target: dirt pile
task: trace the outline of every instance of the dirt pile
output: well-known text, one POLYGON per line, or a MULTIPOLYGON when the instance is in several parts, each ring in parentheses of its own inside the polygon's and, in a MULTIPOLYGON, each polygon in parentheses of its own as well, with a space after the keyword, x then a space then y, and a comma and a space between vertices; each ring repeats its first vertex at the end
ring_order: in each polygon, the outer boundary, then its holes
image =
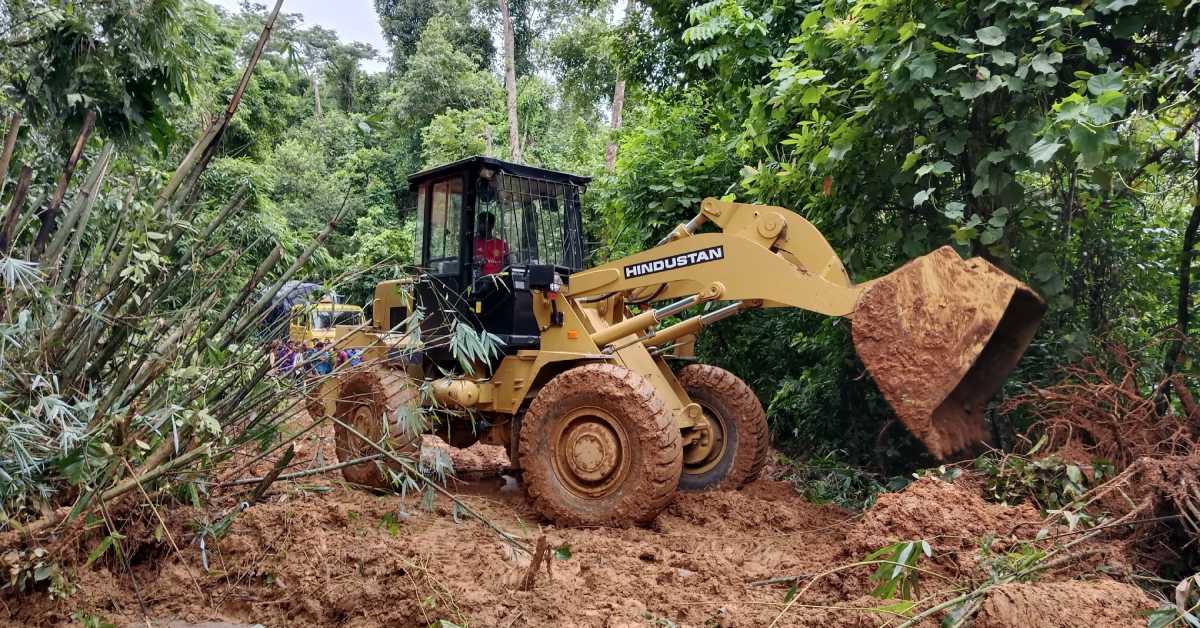
POLYGON ((1124 628, 1145 624, 1145 618, 1139 615, 1138 610, 1155 607, 1156 602, 1138 587, 1109 580, 1043 583, 1017 583, 999 586, 988 593, 974 624, 974 628, 1009 628, 1016 626, 1027 628, 1124 628))
POLYGON ((864 514, 862 522, 849 534, 850 545, 857 551, 864 553, 893 542, 921 539, 929 541, 936 554, 954 553, 977 548, 979 538, 989 534, 1004 538, 1019 534, 1032 538, 1042 520, 1036 509, 1026 503, 1015 507, 986 502, 975 488, 963 483, 952 483, 929 477, 915 481, 899 492, 880 495, 875 505, 864 514))
MULTIPOLYGON (((74 566, 67 573, 77 592, 63 600, 44 594, 1 597, 0 625, 60 625, 80 612, 126 625, 212 621, 285 626, 306 624, 335 626, 428 625, 439 619, 470 626, 647 626, 767 626, 781 614, 791 582, 806 588, 777 626, 875 626, 893 617, 876 610, 887 603, 870 596, 873 566, 843 567, 894 541, 928 538, 936 553, 921 566, 954 581, 970 575, 980 535, 1034 535, 1037 513, 1026 507, 1009 508, 983 502, 971 486, 921 479, 900 493, 881 496, 876 507, 861 515, 805 501, 785 482, 760 480, 737 492, 684 493, 647 529, 563 529, 541 524, 514 480, 494 475, 505 463, 502 450, 478 446, 464 451, 441 448, 455 460, 459 476, 489 476, 473 482, 451 482, 468 506, 508 533, 529 543, 544 535, 557 555, 528 592, 516 590, 530 563, 481 522, 462 515, 449 500, 438 498, 427 511, 418 496, 380 495, 345 487, 334 472, 273 485, 264 501, 238 514, 223 535, 204 537, 203 549, 196 531, 234 509, 254 486, 225 489, 206 512, 176 507, 165 513, 178 550, 144 530, 142 546, 129 545, 129 568, 107 555, 90 567, 74 566)), ((989 596, 988 617, 1003 618, 1058 599, 1061 588, 1015 588, 1009 597, 989 596)), ((316 430, 302 438, 294 465, 300 468, 331 460, 332 435, 316 430)), ((1151 605, 1143 597, 1109 594, 1103 607, 1121 618, 1151 605)), ((949 587, 933 577, 922 579, 922 595, 952 595, 949 587)), ((1074 572, 1048 573, 1037 582, 1074 585, 1074 572)), ((94 536, 79 540, 76 553, 83 558, 100 539, 94 536)), ((271 468, 264 460, 252 472, 271 468)))

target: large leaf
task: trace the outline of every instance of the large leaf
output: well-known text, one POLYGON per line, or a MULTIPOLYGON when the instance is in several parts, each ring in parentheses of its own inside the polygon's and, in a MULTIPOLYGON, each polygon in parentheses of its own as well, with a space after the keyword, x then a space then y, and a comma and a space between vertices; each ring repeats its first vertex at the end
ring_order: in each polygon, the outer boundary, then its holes
POLYGON ((1043 138, 1037 142, 1030 148, 1028 153, 1034 164, 1050 161, 1062 145, 1062 144, 1052 139, 1043 138))
POLYGON ((1053 74, 1058 72, 1055 66, 1062 63, 1063 57, 1061 53, 1056 51, 1049 53, 1040 53, 1034 56, 1030 64, 1033 70, 1040 73, 1047 74, 1053 74))
POLYGON ((996 26, 989 26, 976 31, 976 35, 979 41, 984 44, 990 46, 998 46, 1004 42, 1006 38, 1006 34, 1003 30, 996 26))
POLYGON ((1088 91, 1094 95, 1099 96, 1108 92, 1120 91, 1123 86, 1123 79, 1120 71, 1114 72, 1111 71, 1104 74, 1096 75, 1089 78, 1087 82, 1088 91))
POLYGON ((960 96, 966 99, 974 99, 981 95, 993 92, 1004 84, 1003 79, 999 76, 993 75, 984 80, 979 80, 961 84, 959 88, 959 92, 960 96))

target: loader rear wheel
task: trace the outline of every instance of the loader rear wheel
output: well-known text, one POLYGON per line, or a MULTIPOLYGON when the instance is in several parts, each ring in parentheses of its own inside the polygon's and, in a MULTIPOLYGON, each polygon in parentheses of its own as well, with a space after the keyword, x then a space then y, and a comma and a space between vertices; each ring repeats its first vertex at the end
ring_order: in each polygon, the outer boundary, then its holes
POLYGON ((679 487, 684 490, 735 489, 757 478, 765 465, 769 444, 769 433, 764 411, 755 393, 745 382, 726 370, 711 365, 693 364, 684 367, 677 372, 677 378, 690 397, 701 406, 709 434, 684 447, 684 464, 679 487))
POLYGON ((602 525, 623 526, 649 523, 672 501, 683 465, 680 435, 666 404, 647 380, 629 369, 610 364, 585 364, 558 375, 539 392, 522 419, 519 438, 519 458, 527 491, 538 512, 560 525, 602 525))
MULTIPOLYGON (((339 462, 346 462, 379 453, 377 449, 341 424, 347 425, 389 451, 402 456, 411 456, 419 451, 421 435, 407 432, 403 425, 397 426, 396 410, 404 407, 420 408, 420 396, 418 388, 410 383, 403 373, 380 368, 351 371, 342 377, 334 417, 335 446, 339 462)), ((384 489, 391 487, 390 475, 384 472, 386 467, 399 472, 402 466, 386 459, 360 463, 342 468, 342 475, 347 482, 368 487, 384 489)))

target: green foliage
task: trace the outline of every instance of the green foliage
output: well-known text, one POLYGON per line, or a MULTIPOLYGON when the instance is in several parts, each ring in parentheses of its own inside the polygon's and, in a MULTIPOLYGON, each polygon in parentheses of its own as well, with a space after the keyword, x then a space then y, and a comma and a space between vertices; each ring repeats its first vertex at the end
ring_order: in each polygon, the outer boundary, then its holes
POLYGON ((858 467, 844 462, 844 452, 832 452, 824 455, 811 455, 801 462, 780 454, 776 457, 777 462, 787 469, 785 477, 807 500, 817 503, 830 503, 853 510, 864 510, 873 505, 878 495, 889 490, 896 490, 896 486, 886 486, 875 476, 858 467))
POLYGON ((410 58, 416 53, 420 38, 431 20, 442 16, 452 27, 450 38, 455 47, 466 51, 469 55, 478 58, 481 67, 490 67, 495 52, 490 31, 485 24, 478 22, 472 11, 471 3, 465 0, 375 0, 375 6, 384 35, 392 49, 392 66, 395 71, 402 72, 406 69, 410 58))
POLYGON ((451 36, 452 24, 448 19, 439 16, 431 19, 423 32, 412 57, 408 60, 404 74, 396 81, 389 93, 390 107, 392 113, 402 126, 418 131, 426 126, 437 115, 447 110, 499 106, 502 91, 498 78, 479 66, 482 60, 455 46, 451 36))
POLYGON ((465 110, 451 110, 434 117, 428 126, 421 130, 422 148, 422 155, 425 167, 431 167, 475 155, 501 156, 493 146, 493 142, 502 141, 506 144, 505 121, 500 111, 478 108, 465 110))
POLYGON ((17 103, 33 123, 57 126, 56 139, 63 142, 78 129, 85 110, 97 111, 99 126, 107 136, 129 138, 133 144, 148 138, 163 152, 177 138, 168 119, 177 103, 186 105, 195 88, 199 72, 198 61, 211 45, 214 13, 211 5, 187 0, 118 0, 83 6, 38 0, 8 0, 0 6, 0 23, 4 28, 5 43, 0 50, 0 83, 9 86, 0 97, 0 107, 17 103))
POLYGON ((917 567, 922 556, 932 558, 932 549, 926 540, 897 542, 874 551, 867 555, 863 561, 882 561, 869 579, 877 584, 870 595, 882 599, 913 600, 920 596, 920 572, 917 567))
POLYGON ((31 549, 18 549, 10 550, 0 557, 0 562, 7 573, 7 582, 0 586, 0 590, 11 589, 22 593, 34 590, 48 590, 54 598, 65 598, 74 592, 74 586, 67 579, 61 568, 43 547, 36 547, 31 549))
POLYGON ((1078 465, 1067 463, 1053 456, 1039 459, 1013 454, 989 453, 976 459, 975 466, 985 476, 985 494, 991 500, 1006 504, 1016 504, 1030 499, 1041 511, 1062 510, 1072 507, 1089 489, 1114 475, 1112 464, 1097 460, 1087 471, 1078 465))
POLYGON ((1200 573, 1184 579, 1174 588, 1174 601, 1164 601, 1159 607, 1142 613, 1147 619, 1147 628, 1166 628, 1176 626, 1200 626, 1200 618, 1197 614, 1197 609, 1200 609, 1200 573))
POLYGON ((676 97, 651 99, 630 108, 625 118, 630 128, 622 133, 615 174, 595 190, 596 202, 601 206, 599 233, 606 245, 601 258, 612 259, 642 250, 655 242, 675 225, 688 219, 698 211, 700 200, 707 196, 724 196, 736 176, 738 165, 731 153, 733 139, 722 135, 714 107, 698 92, 688 92, 676 97))

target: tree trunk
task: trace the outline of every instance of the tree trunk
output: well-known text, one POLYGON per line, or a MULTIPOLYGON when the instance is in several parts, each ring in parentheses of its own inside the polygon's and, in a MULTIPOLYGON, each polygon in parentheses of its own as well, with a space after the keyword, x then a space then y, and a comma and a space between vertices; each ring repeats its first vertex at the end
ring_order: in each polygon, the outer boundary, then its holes
POLYGON ((315 113, 316 117, 321 118, 322 116, 322 109, 319 82, 316 72, 311 75, 311 83, 314 99, 315 113))
MULTIPOLYGON (((611 128, 614 133, 621 128, 622 121, 622 113, 625 96, 625 80, 619 77, 615 83, 612 103, 611 128)), ((615 137, 612 137, 606 146, 605 155, 605 161, 606 169, 609 173, 614 171, 618 148, 615 137)))
POLYGON ((521 159, 521 151, 517 112, 517 90, 515 68, 515 49, 513 25, 507 0, 499 0, 499 5, 502 16, 504 31, 505 82, 510 151, 510 160, 518 163, 521 159))
POLYGON ((1181 254, 1179 262, 1178 281, 1177 318, 1174 337, 1168 346, 1163 365, 1165 376, 1169 377, 1175 372, 1187 338, 1190 321, 1191 293, 1191 268, 1200 225, 1200 133, 1197 133, 1194 143, 1194 153, 1196 162, 1195 183, 1195 192, 1192 212, 1184 234, 1181 254))

